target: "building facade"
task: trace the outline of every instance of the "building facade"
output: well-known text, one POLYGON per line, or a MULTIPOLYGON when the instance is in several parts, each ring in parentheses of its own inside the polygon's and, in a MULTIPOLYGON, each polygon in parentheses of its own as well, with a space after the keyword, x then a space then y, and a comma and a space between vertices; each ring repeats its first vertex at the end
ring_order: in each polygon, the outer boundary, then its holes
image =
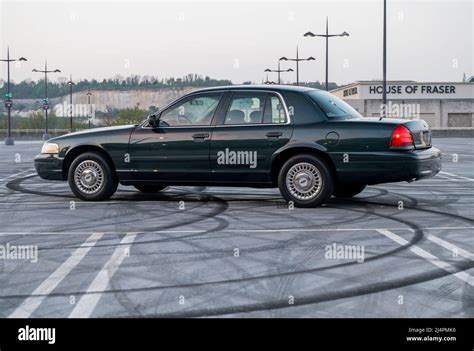
POLYGON ((379 117, 385 107, 387 116, 401 118, 422 118, 434 129, 455 128, 474 128, 474 82, 426 82, 404 81, 387 81, 387 105, 382 107, 382 81, 358 81, 356 82, 330 91, 348 103, 366 117, 379 117))

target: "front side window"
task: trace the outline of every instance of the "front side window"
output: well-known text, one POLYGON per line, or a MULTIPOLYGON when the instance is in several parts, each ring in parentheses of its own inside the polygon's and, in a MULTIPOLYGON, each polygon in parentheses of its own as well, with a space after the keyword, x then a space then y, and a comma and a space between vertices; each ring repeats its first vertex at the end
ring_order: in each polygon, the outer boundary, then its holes
POLYGON ((235 93, 232 98, 230 105, 225 117, 224 124, 234 125, 249 124, 258 124, 262 123, 263 111, 265 105, 266 93, 235 93))
POLYGON ((207 126, 211 124, 213 116, 222 95, 222 93, 217 93, 213 94, 201 94, 191 97, 164 111, 161 116, 160 121, 168 126, 207 126))
POLYGON ((332 94, 324 91, 314 90, 307 93, 308 96, 321 108, 328 118, 343 117, 349 117, 358 118, 362 116, 353 108, 348 104, 339 98, 332 94))

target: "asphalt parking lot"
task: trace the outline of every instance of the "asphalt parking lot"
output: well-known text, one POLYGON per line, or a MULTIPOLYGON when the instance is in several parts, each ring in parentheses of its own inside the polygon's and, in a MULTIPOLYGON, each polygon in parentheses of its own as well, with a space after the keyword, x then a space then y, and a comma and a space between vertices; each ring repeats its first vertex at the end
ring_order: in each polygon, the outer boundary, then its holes
POLYGON ((325 206, 314 209, 289 209, 276 189, 170 187, 158 195, 141 194, 133 188, 120 186, 114 197, 104 202, 83 202, 73 197, 66 182, 43 181, 35 174, 33 160, 41 146, 40 142, 17 141, 15 147, 0 146, 0 242, 2 246, 37 248, 37 260, 8 258, 0 260, 0 317, 176 317, 199 316, 282 317, 474 317, 474 219, 474 151, 473 138, 437 138, 433 143, 443 151, 443 172, 434 178, 412 183, 399 183, 371 186, 353 199, 332 199, 325 206))

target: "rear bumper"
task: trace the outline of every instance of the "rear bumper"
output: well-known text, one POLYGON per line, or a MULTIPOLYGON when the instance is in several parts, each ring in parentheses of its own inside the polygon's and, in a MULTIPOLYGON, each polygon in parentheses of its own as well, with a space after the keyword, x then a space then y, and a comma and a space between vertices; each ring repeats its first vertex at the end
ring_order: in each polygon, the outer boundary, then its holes
POLYGON ((373 184, 404 181, 412 181, 435 176, 442 169, 441 157, 441 153, 439 149, 432 147, 428 149, 408 151, 390 151, 377 153, 365 153, 349 154, 348 162, 344 163, 338 163, 337 170, 340 182, 354 182, 368 184, 373 184))
POLYGON ((40 154, 35 157, 34 164, 35 162, 35 168, 39 176, 44 179, 49 180, 66 180, 63 174, 62 167, 63 159, 58 157, 58 155, 52 154, 40 154))

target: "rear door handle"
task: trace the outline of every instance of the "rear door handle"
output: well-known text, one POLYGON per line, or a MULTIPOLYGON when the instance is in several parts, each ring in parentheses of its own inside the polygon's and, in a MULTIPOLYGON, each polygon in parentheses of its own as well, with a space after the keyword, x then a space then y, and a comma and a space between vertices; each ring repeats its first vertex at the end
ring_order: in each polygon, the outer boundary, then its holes
POLYGON ((197 134, 193 134, 192 136, 195 142, 196 141, 204 141, 204 140, 209 138, 209 133, 195 133, 197 134))
POLYGON ((278 139, 281 135, 282 137, 282 132, 276 131, 278 132, 270 132, 266 133, 266 137, 269 139, 278 139))

